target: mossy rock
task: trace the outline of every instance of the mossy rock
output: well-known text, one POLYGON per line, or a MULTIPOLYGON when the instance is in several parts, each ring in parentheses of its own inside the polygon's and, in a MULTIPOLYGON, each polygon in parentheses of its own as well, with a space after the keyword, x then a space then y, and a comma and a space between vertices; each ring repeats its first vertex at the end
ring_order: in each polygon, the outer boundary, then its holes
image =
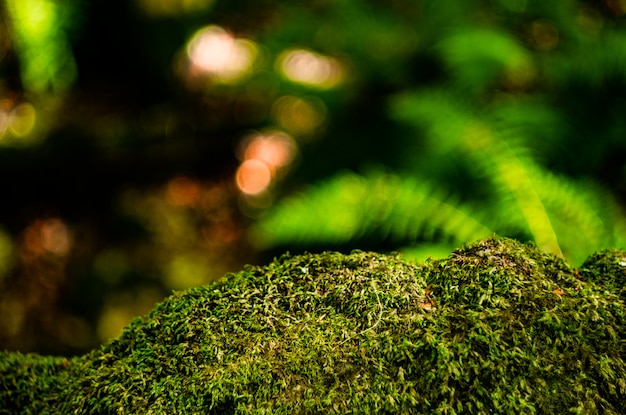
POLYGON ((626 311, 623 294, 626 277, 625 251, 612 250, 592 255, 580 270, 570 269, 562 260, 508 239, 491 239, 461 247, 447 258, 417 266, 394 256, 357 252, 347 255, 332 253, 282 257, 265 267, 250 267, 219 282, 172 295, 145 317, 135 319, 119 338, 86 355, 70 359, 6 352, 0 355, 0 413, 53 414, 313 414, 317 413, 392 414, 626 414, 626 311))

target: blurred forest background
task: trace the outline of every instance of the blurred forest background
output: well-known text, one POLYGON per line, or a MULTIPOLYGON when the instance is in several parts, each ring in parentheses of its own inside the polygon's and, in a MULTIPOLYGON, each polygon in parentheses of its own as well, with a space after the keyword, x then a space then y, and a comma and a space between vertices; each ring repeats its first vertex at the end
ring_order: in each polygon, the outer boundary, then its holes
POLYGON ((589 253, 604 247, 626 247, 626 0, 384 0, 230 0, 3 0, 0 17, 0 349, 76 355, 95 347, 175 290, 208 283, 249 263, 263 264, 282 252, 364 249, 399 253, 414 260, 443 256, 463 243, 496 234, 534 242, 578 267, 589 253))

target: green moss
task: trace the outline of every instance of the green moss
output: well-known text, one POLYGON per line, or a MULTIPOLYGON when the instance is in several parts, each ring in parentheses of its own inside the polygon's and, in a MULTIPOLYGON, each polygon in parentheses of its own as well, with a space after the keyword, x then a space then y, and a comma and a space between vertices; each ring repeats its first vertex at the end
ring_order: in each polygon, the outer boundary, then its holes
MULTIPOLYGON (((392 256, 367 253, 284 256, 265 267, 250 267, 215 284, 177 293, 158 305, 148 316, 135 319, 119 338, 84 356, 72 359, 5 353, 0 355, 0 413, 20 413, 287 414, 308 413, 519 414, 545 413, 626 414, 626 309, 616 281, 624 281, 621 260, 591 258, 579 272, 571 269, 561 260, 508 239, 490 239, 460 248, 445 259, 418 266, 392 256)), ((624 251, 610 251, 610 257, 626 257, 624 251)))
POLYGON ((588 280, 592 281, 605 289, 609 290, 618 295, 624 301, 626 301, 626 251, 615 249, 608 249, 592 255, 584 262, 580 269, 581 274, 588 280))

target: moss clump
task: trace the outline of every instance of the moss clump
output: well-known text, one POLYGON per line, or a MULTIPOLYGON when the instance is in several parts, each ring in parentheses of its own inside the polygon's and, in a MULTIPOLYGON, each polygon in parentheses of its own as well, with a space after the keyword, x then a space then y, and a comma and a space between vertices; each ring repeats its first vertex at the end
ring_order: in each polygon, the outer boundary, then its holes
POLYGON ((584 276, 586 280, 592 281, 603 288, 611 291, 619 296, 624 301, 626 301, 626 251, 615 249, 608 249, 592 255, 584 262, 580 269, 580 273, 584 276))
MULTIPOLYGON (((284 256, 264 268, 251 267, 220 282, 170 296, 145 317, 135 319, 119 338, 84 356, 68 359, 13 353, 0 354, 0 413, 25 413, 282 414, 315 413, 499 414, 542 413, 626 414, 626 308, 618 290, 600 284, 606 280, 616 281, 624 274, 619 262, 591 260, 580 272, 568 268, 563 261, 508 239, 490 239, 460 248, 446 259, 417 266, 392 256, 367 253, 284 256)), ((623 251, 612 251, 614 256, 626 256, 623 251)))

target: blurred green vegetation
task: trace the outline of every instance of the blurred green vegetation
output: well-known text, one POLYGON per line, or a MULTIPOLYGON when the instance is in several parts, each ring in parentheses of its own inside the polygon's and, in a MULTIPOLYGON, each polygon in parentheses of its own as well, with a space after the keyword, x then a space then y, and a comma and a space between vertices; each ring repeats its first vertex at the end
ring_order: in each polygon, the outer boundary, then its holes
POLYGON ((82 353, 110 336, 173 290, 205 284, 250 262, 262 263, 281 252, 365 249, 401 252, 410 259, 444 255, 456 246, 494 233, 536 243, 545 251, 562 256, 575 267, 594 250, 626 246, 626 2, 621 0, 567 1, 503 0, 451 2, 428 0, 263 1, 175 0, 65 0, 7 0, 0 10, 0 349, 67 354, 82 353))

